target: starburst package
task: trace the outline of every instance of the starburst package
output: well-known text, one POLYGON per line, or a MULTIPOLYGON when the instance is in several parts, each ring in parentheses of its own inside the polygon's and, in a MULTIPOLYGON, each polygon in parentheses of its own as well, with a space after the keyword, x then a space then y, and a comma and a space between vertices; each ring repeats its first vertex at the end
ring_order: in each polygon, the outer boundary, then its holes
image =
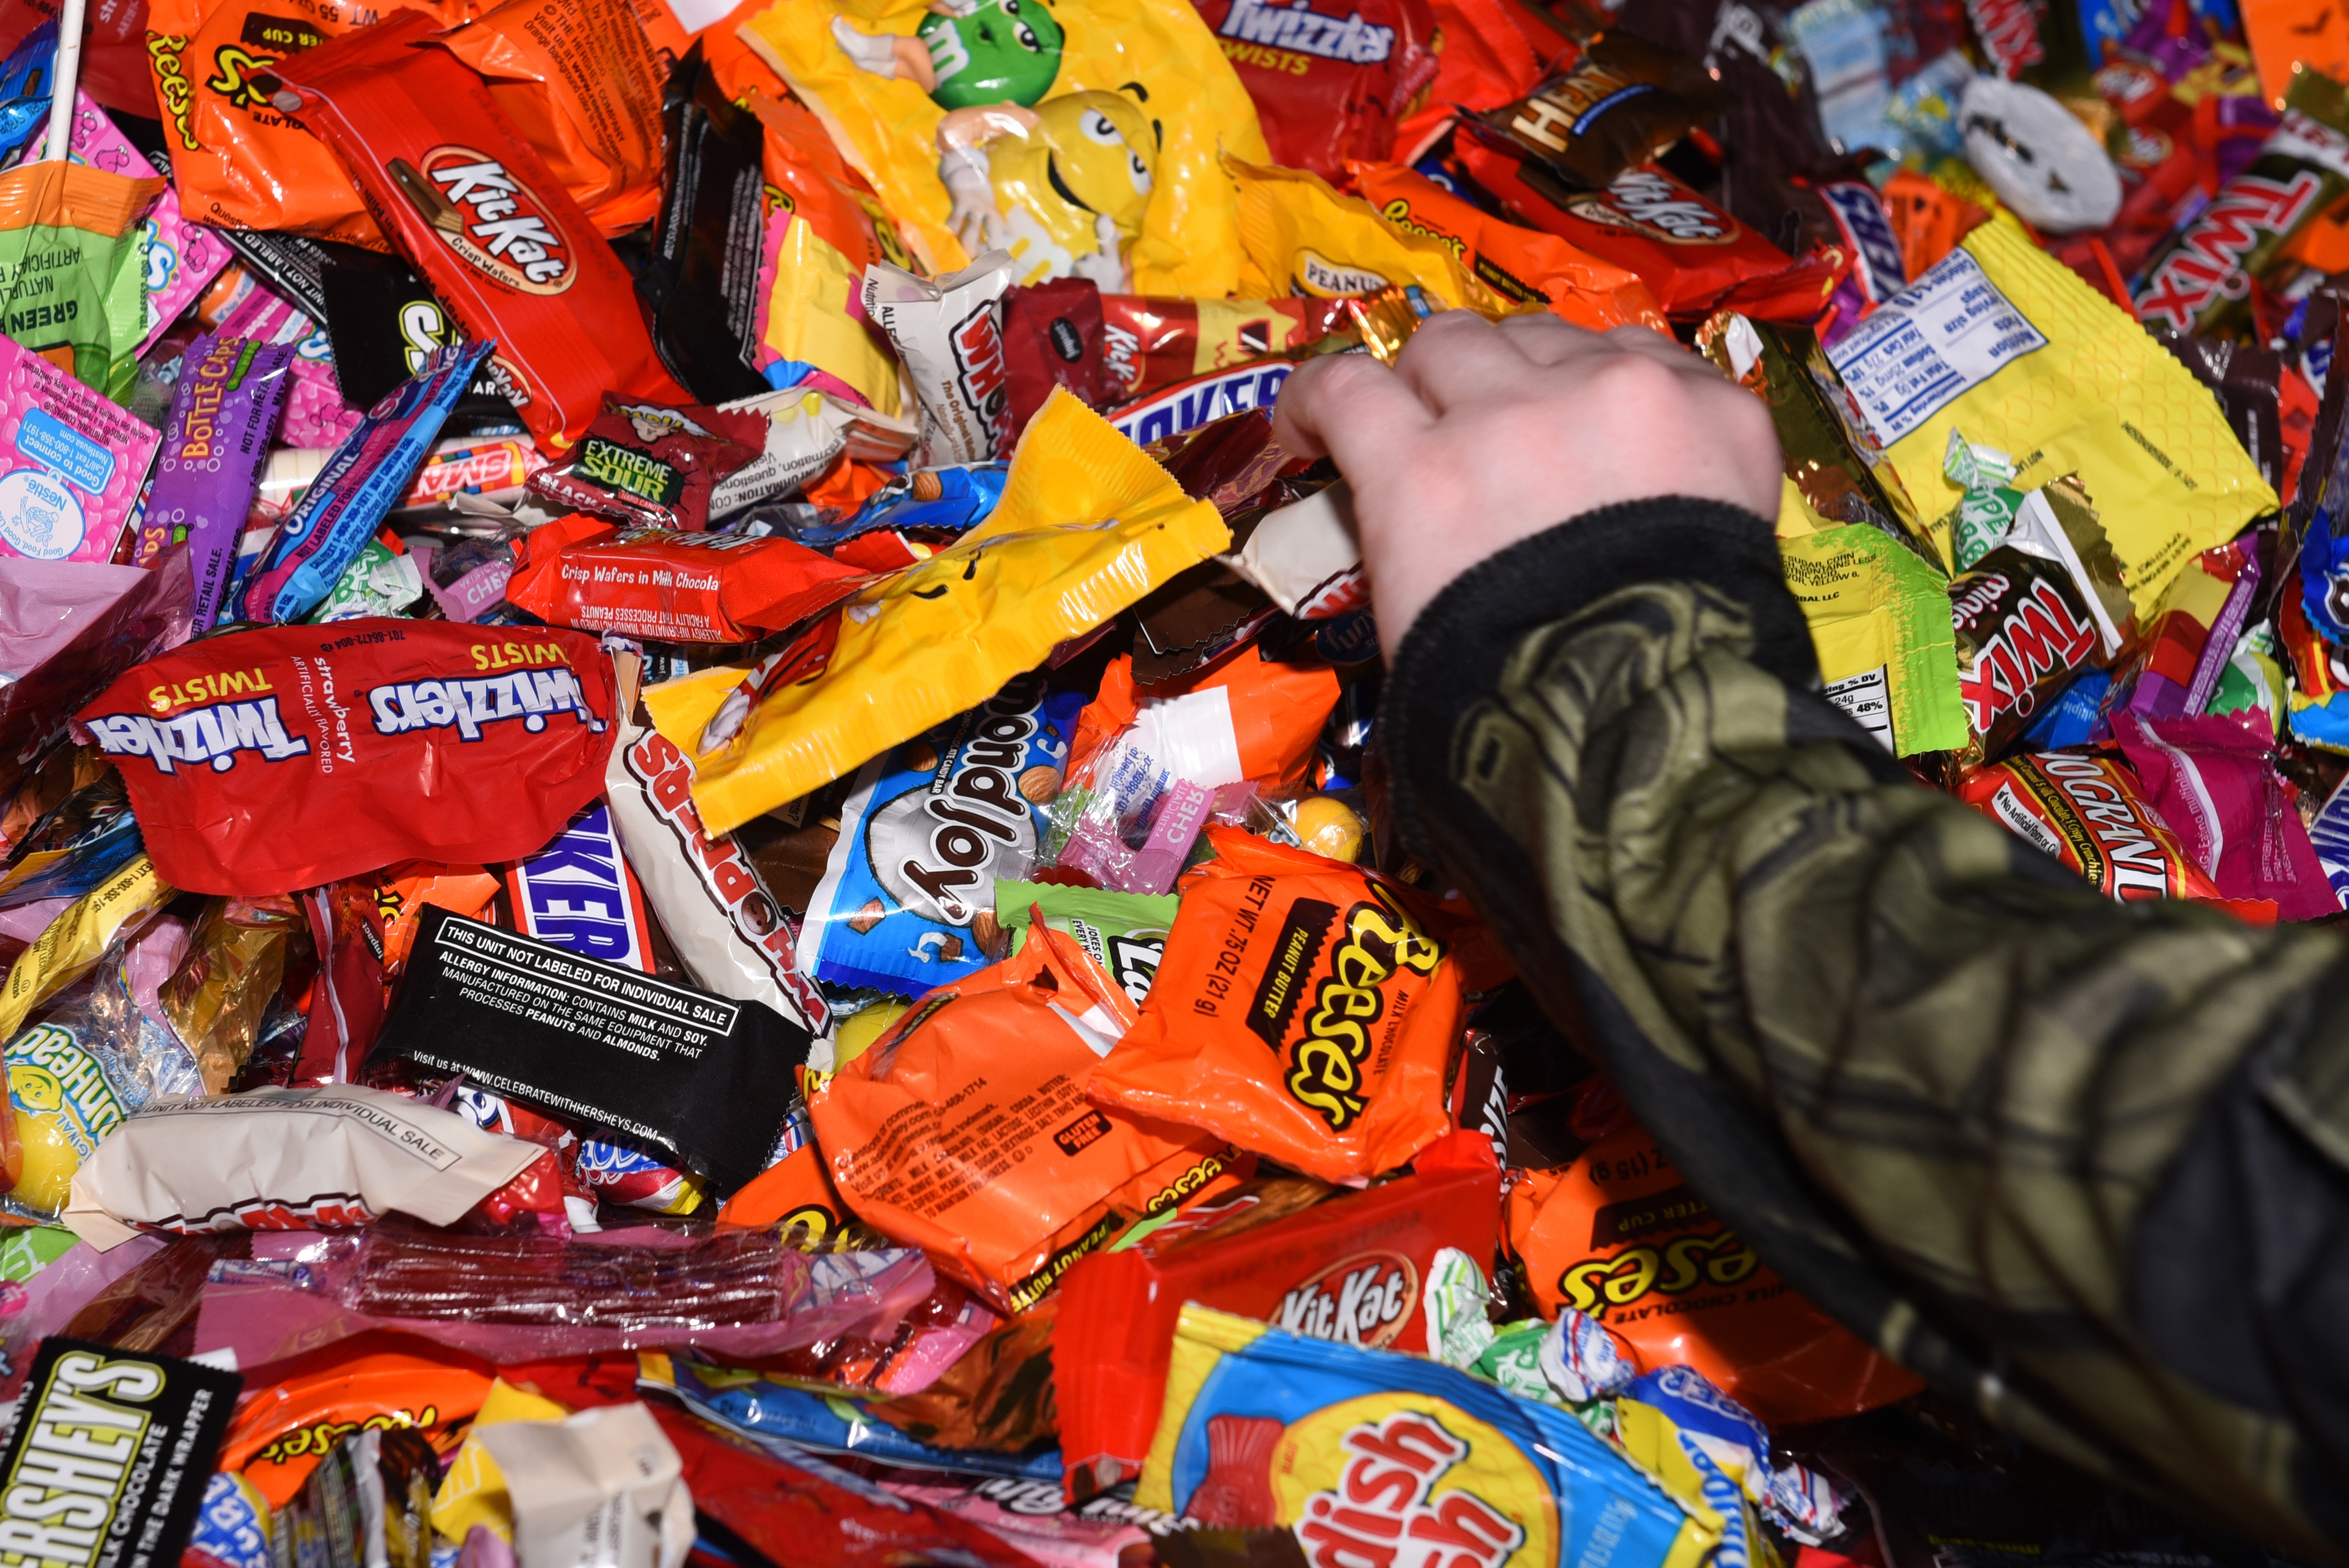
POLYGON ((740 34, 812 110, 899 223, 907 245, 932 276, 956 271, 990 247, 1009 250, 1025 284, 1061 275, 1087 275, 1113 292, 1218 296, 1235 292, 1236 208, 1217 152, 1264 163, 1270 159, 1253 104, 1208 26, 1185 0, 980 0, 968 5, 925 5, 917 0, 815 0, 768 7, 746 22, 740 34))

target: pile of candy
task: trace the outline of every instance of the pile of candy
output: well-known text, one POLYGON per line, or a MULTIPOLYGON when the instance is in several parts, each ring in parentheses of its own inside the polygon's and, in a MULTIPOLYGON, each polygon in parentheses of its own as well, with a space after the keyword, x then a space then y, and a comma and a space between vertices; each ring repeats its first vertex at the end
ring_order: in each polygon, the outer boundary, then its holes
POLYGON ((1671 334, 1768 404, 1787 459, 1778 537, 1834 699, 1894 755, 2117 898, 2199 898, 2260 923, 2339 914, 2349 872, 2349 24, 2313 4, 2193 0, 413 0, 380 13, 312 0, 7 0, 0 30, 0 1036, 6 1064, 0 1398, 13 1400, 0 1554, 29 1568, 715 1568, 946 1562, 988 1568, 1951 1565, 2106 1551, 2210 1561, 2214 1539, 2019 1455, 1795 1295, 1730 1231, 1538 1011, 1464 897, 1408 856, 1381 784, 1377 648, 1344 480, 1277 443, 1270 407, 1307 357, 1396 352, 1439 310, 1671 334))

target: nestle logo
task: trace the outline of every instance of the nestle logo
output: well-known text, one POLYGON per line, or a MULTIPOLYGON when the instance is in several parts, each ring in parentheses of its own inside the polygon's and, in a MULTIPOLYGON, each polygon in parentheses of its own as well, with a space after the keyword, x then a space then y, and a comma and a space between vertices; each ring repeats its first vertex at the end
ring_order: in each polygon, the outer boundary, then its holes
POLYGON ((1090 1109, 1075 1121, 1053 1134, 1053 1140, 1065 1154, 1073 1157, 1109 1133, 1112 1129, 1104 1115, 1097 1109, 1090 1109))

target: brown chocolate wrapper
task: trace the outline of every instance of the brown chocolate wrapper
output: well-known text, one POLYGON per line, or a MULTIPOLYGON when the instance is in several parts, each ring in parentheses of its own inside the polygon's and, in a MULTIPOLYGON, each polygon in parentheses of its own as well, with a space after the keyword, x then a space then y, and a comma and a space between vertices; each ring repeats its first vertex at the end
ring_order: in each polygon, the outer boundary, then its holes
POLYGON ((2009 538, 1950 583, 1961 699, 1966 709, 1971 739, 1953 761, 1974 766, 2010 751, 2044 707, 2085 668, 2111 665, 2127 646, 2132 628, 2130 603, 2116 559, 2095 511, 2076 480, 2065 478, 2032 493, 2009 538), (2043 499, 2063 537, 2060 542, 2035 539, 2032 500, 2043 499))
POLYGON ((1547 81, 1523 99, 1477 116, 1483 124, 1571 184, 1591 190, 1604 189, 1619 175, 1661 154, 1724 106, 1728 97, 1697 60, 1620 29, 1601 35, 1568 71, 1547 81))
POLYGON ((973 1345, 940 1378, 919 1393, 872 1403, 864 1411, 921 1441, 944 1448, 1018 1453, 1058 1436, 1058 1413, 1051 1372, 1051 1336, 1058 1301, 1049 1296, 1038 1305, 1002 1323, 973 1345))

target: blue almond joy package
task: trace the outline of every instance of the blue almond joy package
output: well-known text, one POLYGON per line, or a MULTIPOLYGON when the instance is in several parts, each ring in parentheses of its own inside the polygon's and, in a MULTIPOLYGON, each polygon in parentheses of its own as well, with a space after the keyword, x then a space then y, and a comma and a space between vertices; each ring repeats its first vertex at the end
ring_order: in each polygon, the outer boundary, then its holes
POLYGON ((802 940, 809 972, 820 982, 916 996, 983 968, 995 944, 995 880, 1022 878, 1033 868, 1051 803, 1060 792, 1081 693, 1049 691, 1041 678, 1023 676, 981 706, 893 748, 862 769, 841 814, 841 832, 808 912, 802 940))

